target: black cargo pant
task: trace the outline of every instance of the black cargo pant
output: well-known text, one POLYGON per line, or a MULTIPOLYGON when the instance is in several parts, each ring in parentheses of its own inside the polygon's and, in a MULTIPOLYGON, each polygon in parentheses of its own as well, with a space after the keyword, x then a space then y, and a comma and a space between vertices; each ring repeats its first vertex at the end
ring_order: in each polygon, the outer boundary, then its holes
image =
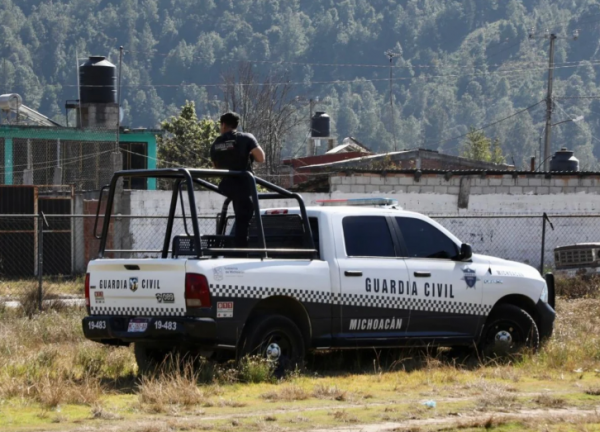
POLYGON ((250 187, 245 179, 231 178, 224 178, 219 185, 219 190, 222 194, 231 199, 235 214, 235 229, 234 246, 237 248, 248 248, 248 239, 249 227, 254 211, 254 205, 251 196, 250 187))

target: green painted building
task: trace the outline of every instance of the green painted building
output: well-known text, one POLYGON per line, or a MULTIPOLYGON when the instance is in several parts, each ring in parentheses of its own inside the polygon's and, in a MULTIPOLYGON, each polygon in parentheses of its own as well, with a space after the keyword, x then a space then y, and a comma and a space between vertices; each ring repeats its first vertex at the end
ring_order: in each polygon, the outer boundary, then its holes
MULTIPOLYGON (((19 185, 23 184, 44 185, 75 185, 76 191, 97 190, 109 182, 116 167, 115 150, 118 144, 122 157, 122 169, 149 169, 156 168, 157 160, 157 136, 164 131, 145 129, 122 129, 117 138, 117 130, 13 125, 0 125, 0 185, 19 185)), ((156 189, 156 179, 126 179, 124 186, 127 189, 156 189)))

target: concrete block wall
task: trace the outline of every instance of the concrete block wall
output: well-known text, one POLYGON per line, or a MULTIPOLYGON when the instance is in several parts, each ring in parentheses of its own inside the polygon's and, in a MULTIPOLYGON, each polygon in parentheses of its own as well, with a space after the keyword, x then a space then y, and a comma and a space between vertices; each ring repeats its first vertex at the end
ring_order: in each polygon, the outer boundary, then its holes
MULTIPOLYGON (((571 214, 600 214, 600 176, 554 176, 546 179, 544 175, 510 175, 470 176, 470 188, 467 208, 457 208, 462 176, 455 175, 447 179, 444 175, 423 175, 417 182, 413 175, 391 175, 383 176, 376 174, 357 175, 337 175, 330 178, 331 193, 302 193, 307 206, 318 205, 318 200, 357 198, 383 196, 397 199, 403 209, 431 215, 448 215, 454 218, 436 219, 463 241, 471 243, 475 252, 487 254, 529 263, 535 266, 539 266, 541 233, 541 215, 545 212, 552 215, 571 214), (513 218, 499 219, 470 219, 463 216, 492 215, 531 215, 536 217, 517 219, 513 218)), ((131 220, 129 226, 132 249, 161 249, 166 220, 154 216, 167 216, 171 197, 171 191, 125 191, 129 198, 125 200, 122 213, 145 216, 149 218, 131 220)), ((552 247, 583 241, 598 241, 596 234, 599 219, 582 218, 574 222, 578 228, 568 227, 550 232, 547 237, 546 264, 553 265, 552 247)), ((217 194, 208 192, 196 192, 195 196, 199 214, 215 216, 221 209, 223 197, 217 194)), ((294 200, 274 200, 260 204, 266 208, 291 207, 296 206, 294 200)), ((205 233, 210 233, 213 226, 209 220, 200 229, 205 233)), ((179 221, 174 230, 174 235, 184 232, 183 225, 179 221)))
MULTIPOLYGON (((503 175, 470 175, 470 195, 491 195, 495 194, 528 195, 570 194, 578 193, 595 194, 600 194, 600 174, 586 177, 574 175, 567 175, 551 176, 547 178, 545 174, 505 174, 503 175)), ((424 174, 417 180, 413 174, 392 174, 384 176, 380 174, 362 173, 348 176, 344 175, 337 175, 330 178, 331 192, 354 193, 368 193, 377 192, 458 194, 461 180, 464 176, 456 175, 446 178, 444 174, 424 174)))

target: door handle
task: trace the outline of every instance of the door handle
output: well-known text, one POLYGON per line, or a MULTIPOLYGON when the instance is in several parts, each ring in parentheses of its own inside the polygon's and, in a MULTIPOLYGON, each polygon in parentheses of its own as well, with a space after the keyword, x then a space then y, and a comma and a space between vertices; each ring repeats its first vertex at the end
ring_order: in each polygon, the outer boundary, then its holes
POLYGON ((345 271, 344 274, 345 276, 350 277, 360 277, 363 275, 362 271, 345 271))
POLYGON ((415 271, 414 274, 415 277, 431 277, 431 273, 429 272, 419 271, 415 271))

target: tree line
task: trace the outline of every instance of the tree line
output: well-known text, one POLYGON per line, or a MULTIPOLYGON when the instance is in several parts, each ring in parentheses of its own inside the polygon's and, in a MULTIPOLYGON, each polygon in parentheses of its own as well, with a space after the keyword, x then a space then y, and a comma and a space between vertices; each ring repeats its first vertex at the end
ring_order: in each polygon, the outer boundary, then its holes
POLYGON ((187 100, 193 102, 199 119, 216 119, 226 108, 243 110, 246 130, 255 133, 271 150, 270 165, 274 171, 280 158, 304 155, 309 127, 308 107, 296 98, 317 98, 328 103, 316 107, 330 113, 336 137, 352 136, 376 151, 422 147, 460 155, 470 128, 486 127, 483 132, 501 151, 506 161, 524 168, 539 150, 546 104, 536 104, 545 98, 548 40, 527 38, 531 27, 541 36, 546 28, 566 38, 557 40, 553 115, 557 122, 583 114, 585 121, 558 125, 553 132, 553 152, 564 145, 574 150, 584 169, 597 169, 600 152, 600 99, 588 97, 600 94, 597 73, 600 32, 600 4, 595 0, 509 0, 505 1, 443 0, 365 1, 357 0, 153 0, 0 0, 1 81, 3 92, 19 92, 27 105, 65 124, 64 100, 76 98, 76 55, 106 55, 117 64, 119 46, 124 46, 123 83, 124 124, 134 127, 159 127, 163 121, 180 114, 187 100), (394 122, 390 105, 388 49, 395 53, 391 96, 394 102, 394 122), (581 31, 577 42, 566 39, 575 28, 581 31))

